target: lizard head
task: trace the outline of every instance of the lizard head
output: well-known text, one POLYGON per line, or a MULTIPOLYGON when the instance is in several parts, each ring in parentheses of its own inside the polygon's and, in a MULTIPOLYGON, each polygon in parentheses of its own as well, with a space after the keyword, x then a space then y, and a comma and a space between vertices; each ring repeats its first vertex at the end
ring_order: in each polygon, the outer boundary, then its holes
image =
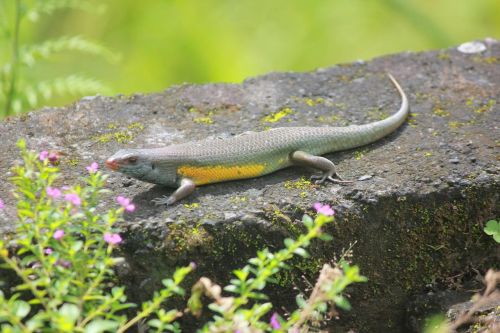
POLYGON ((154 155, 149 150, 143 149, 124 149, 117 152, 106 160, 105 163, 106 167, 114 171, 117 171, 139 180, 162 185, 171 186, 176 186, 177 181, 176 172, 176 168, 165 165, 165 163, 160 164, 155 160, 154 155))

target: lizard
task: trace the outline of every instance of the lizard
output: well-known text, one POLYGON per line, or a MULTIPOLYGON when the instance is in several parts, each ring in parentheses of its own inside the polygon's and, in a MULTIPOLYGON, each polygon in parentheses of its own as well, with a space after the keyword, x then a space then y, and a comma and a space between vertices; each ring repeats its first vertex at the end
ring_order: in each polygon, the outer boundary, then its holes
POLYGON ((387 74, 401 96, 401 104, 398 111, 385 119, 367 124, 338 127, 281 127, 259 132, 248 132, 228 138, 210 139, 170 145, 165 147, 144 149, 121 149, 106 160, 105 165, 110 169, 140 180, 177 189, 170 195, 152 200, 157 204, 171 205, 191 194, 197 186, 214 183, 262 176, 293 165, 300 165, 319 170, 322 174, 311 177, 321 183, 328 181, 339 183, 347 183, 337 173, 334 163, 321 155, 354 148, 372 143, 393 132, 404 123, 409 113, 409 104, 406 94, 393 76, 387 74))

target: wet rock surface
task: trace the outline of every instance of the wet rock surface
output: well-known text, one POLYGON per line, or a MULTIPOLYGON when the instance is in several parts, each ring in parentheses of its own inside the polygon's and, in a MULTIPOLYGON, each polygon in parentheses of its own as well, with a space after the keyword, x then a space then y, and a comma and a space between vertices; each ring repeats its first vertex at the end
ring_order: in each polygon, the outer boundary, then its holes
POLYGON ((394 133, 376 143, 356 149, 327 155, 337 166, 339 173, 347 179, 362 179, 350 185, 329 184, 319 187, 307 181, 312 171, 294 167, 260 178, 211 185, 198 188, 194 195, 171 207, 157 207, 150 202, 155 197, 171 194, 172 190, 141 182, 116 173, 109 174, 109 186, 113 193, 102 202, 103 207, 114 204, 114 196, 121 194, 132 198, 138 209, 121 225, 126 242, 121 248, 128 264, 118 270, 122 281, 127 285, 131 299, 137 301, 148 296, 175 267, 196 261, 198 268, 190 283, 203 274, 220 283, 227 283, 230 270, 243 265, 260 248, 280 249, 284 237, 293 237, 304 230, 299 221, 304 212, 312 213, 312 203, 319 201, 331 204, 336 211, 336 221, 328 230, 335 238, 329 243, 316 242, 310 247, 312 258, 292 261, 293 269, 278 275, 278 285, 268 289, 276 308, 291 309, 297 289, 307 292, 308 281, 313 281, 322 263, 333 260, 354 243, 352 258, 370 282, 349 289, 353 310, 326 324, 341 330, 352 328, 358 332, 399 332, 405 328, 405 306, 414 294, 420 294, 431 285, 449 286, 450 277, 476 270, 482 271, 500 261, 498 245, 483 232, 484 221, 500 216, 499 194, 500 90, 500 43, 490 40, 482 53, 461 53, 455 48, 429 52, 396 54, 364 62, 340 65, 305 73, 274 73, 246 80, 241 84, 179 85, 157 94, 108 97, 89 97, 64 108, 47 108, 1 122, 0 193, 7 207, 0 215, 0 233, 6 235, 13 230, 14 202, 10 194, 9 169, 20 158, 14 143, 24 137, 32 150, 55 150, 63 152, 61 185, 76 183, 92 160, 101 163, 120 148, 155 147, 211 137, 215 140, 245 132, 285 126, 340 126, 377 121, 399 109, 399 96, 386 76, 388 71, 397 78, 408 95, 412 114, 407 123, 394 133))

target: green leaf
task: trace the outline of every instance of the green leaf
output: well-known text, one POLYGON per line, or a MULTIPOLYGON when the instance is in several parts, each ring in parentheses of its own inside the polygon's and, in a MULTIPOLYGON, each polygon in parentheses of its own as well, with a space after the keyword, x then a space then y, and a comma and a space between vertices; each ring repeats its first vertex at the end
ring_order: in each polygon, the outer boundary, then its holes
POLYGON ((239 291, 237 286, 233 285, 228 285, 224 287, 224 290, 230 292, 234 293, 238 293, 238 291, 239 291))
POLYGON ((82 247, 83 245, 83 241, 76 241, 72 244, 71 248, 74 252, 78 252, 82 247))
POLYGON ((96 319, 92 321, 85 327, 85 333, 99 333, 107 331, 111 332, 116 330, 117 327, 118 329, 119 323, 114 321, 109 320, 97 319, 96 319))
POLYGON ((313 227, 313 222, 314 222, 312 218, 310 216, 306 215, 304 215, 302 219, 302 221, 307 228, 309 229, 313 227))
POLYGON ((318 238, 321 240, 325 241, 329 241, 333 240, 333 236, 330 236, 332 235, 325 233, 321 233, 323 234, 320 234, 318 238))
POLYGON ((334 299, 335 304, 340 308, 347 311, 351 309, 351 306, 348 300, 344 296, 340 295, 334 299))
POLYGON ((287 238, 284 240, 284 244, 286 248, 289 248, 294 245, 295 241, 293 239, 287 238))
POLYGON ((309 256, 308 252, 304 249, 299 247, 300 248, 295 249, 294 252, 296 254, 304 258, 308 258, 309 256))
POLYGON ((272 309, 272 303, 268 302, 267 303, 259 304, 261 305, 256 304, 253 309, 253 317, 260 317, 262 316, 272 309))
POLYGON ((13 303, 12 307, 12 311, 16 317, 23 319, 30 311, 30 305, 26 302, 21 300, 17 300, 13 303))
POLYGON ((303 295, 302 294, 298 294, 296 297, 296 302, 299 308, 301 308, 301 309, 305 307, 306 306, 306 302, 303 295))
POLYGON ((498 243, 500 243, 500 222, 496 220, 489 220, 486 224, 484 231, 485 233, 491 236, 493 236, 494 240, 498 243))
POLYGON ((234 270, 233 272, 239 280, 244 281, 248 277, 249 271, 248 267, 244 267, 244 268, 240 270, 238 269, 234 270))
POLYGON ((78 318, 80 314, 80 310, 77 305, 69 303, 64 303, 59 310, 60 315, 63 317, 74 323, 78 318))

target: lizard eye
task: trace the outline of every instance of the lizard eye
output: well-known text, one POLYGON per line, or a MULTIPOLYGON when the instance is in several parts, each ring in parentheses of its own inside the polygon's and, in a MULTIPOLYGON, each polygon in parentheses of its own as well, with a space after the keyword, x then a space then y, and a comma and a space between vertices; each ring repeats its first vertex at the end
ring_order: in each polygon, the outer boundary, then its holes
POLYGON ((127 162, 133 164, 137 162, 137 157, 133 156, 128 158, 127 157, 127 162))

